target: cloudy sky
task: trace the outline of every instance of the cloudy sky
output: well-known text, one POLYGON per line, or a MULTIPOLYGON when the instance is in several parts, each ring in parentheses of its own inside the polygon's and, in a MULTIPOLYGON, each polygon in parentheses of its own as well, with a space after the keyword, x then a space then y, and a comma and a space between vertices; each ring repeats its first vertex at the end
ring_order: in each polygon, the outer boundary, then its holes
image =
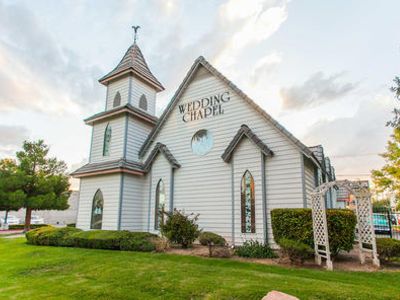
POLYGON ((73 168, 86 160, 89 152, 90 130, 81 120, 104 109, 105 88, 96 81, 115 66, 132 42, 132 25, 140 24, 139 44, 153 72, 167 89, 158 96, 157 110, 159 115, 168 102, 194 60, 201 54, 255 100, 262 107, 307 145, 323 144, 326 154, 330 156, 340 178, 368 178, 369 171, 382 165, 382 159, 378 156, 384 149, 390 130, 385 124, 395 103, 389 88, 395 75, 400 75, 400 1, 317 1, 232 0, 226 1, 140 0, 46 1, 14 1, 0 0, 0 157, 12 156, 24 139, 44 139, 51 147, 52 154, 64 160, 73 168))

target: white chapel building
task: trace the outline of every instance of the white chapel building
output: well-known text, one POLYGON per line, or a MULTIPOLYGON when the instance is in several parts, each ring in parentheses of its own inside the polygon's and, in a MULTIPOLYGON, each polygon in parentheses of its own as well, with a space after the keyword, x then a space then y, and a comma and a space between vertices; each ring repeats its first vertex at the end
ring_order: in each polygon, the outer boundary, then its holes
MULTIPOLYGON (((201 56, 196 59, 172 99, 159 118, 155 115, 157 93, 163 91, 164 87, 151 72, 138 45, 134 43, 126 52, 119 64, 109 73, 98 81, 107 88, 105 110, 84 120, 92 129, 92 135, 89 162, 71 174, 80 180, 80 196, 77 220, 77 227, 86 230, 94 229, 144 231, 159 233, 160 210, 180 209, 188 213, 200 214, 198 223, 203 230, 215 232, 225 237, 230 244, 240 244, 250 239, 273 243, 270 212, 274 208, 302 208, 310 206, 310 192, 321 182, 335 180, 334 169, 324 155, 322 146, 307 147, 289 132, 201 56)), ((327 207, 335 207, 335 188, 327 196, 327 207)))

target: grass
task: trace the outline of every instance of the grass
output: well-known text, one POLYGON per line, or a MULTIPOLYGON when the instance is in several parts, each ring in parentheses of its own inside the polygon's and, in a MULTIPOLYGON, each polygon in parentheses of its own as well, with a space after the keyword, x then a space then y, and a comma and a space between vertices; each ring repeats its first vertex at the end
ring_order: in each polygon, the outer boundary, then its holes
POLYGON ((279 290, 296 296, 302 299, 400 299, 400 272, 384 272, 366 273, 311 270, 307 269, 293 269, 220 259, 213 259, 163 254, 68 248, 48 247, 27 245, 24 238, 10 239, 0 238, 0 299, 143 299, 261 299, 269 290, 279 290))

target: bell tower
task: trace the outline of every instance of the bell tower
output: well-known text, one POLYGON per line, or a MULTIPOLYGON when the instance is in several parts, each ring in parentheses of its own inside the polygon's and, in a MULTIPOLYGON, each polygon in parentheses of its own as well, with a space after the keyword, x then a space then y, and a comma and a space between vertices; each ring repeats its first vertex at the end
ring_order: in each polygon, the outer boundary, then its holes
POLYGON ((84 229, 92 229, 96 228, 113 230, 118 229, 141 230, 141 223, 132 223, 132 214, 140 214, 139 208, 143 199, 140 189, 132 194, 132 187, 138 187, 145 184, 145 172, 143 164, 139 158, 139 150, 158 120, 155 116, 156 106, 156 94, 165 89, 152 73, 137 43, 137 31, 140 27, 134 26, 135 34, 134 41, 115 68, 98 80, 107 88, 104 111, 96 114, 84 120, 86 124, 92 126, 92 132, 89 163, 75 171, 70 175, 80 179, 80 199, 78 219, 78 227, 84 229), (92 211, 94 195, 103 195, 103 207, 96 212, 92 211), (96 227, 93 227, 93 214, 99 214, 101 211, 101 218, 95 215, 96 227), (133 206, 137 210, 132 210, 133 206))

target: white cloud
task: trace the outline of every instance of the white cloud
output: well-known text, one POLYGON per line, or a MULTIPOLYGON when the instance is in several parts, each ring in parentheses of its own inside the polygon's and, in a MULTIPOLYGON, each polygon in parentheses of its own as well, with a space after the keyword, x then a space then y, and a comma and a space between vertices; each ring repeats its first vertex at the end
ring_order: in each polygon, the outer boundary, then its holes
POLYGON ((246 49, 250 46, 259 44, 268 38, 277 31, 288 16, 287 11, 286 4, 276 4, 269 1, 238 1, 232 0, 221 6, 220 10, 221 20, 220 24, 226 28, 234 29, 230 37, 226 42, 222 50, 218 55, 215 62, 220 66, 225 67, 229 67, 236 63, 238 58, 242 53, 246 49))

